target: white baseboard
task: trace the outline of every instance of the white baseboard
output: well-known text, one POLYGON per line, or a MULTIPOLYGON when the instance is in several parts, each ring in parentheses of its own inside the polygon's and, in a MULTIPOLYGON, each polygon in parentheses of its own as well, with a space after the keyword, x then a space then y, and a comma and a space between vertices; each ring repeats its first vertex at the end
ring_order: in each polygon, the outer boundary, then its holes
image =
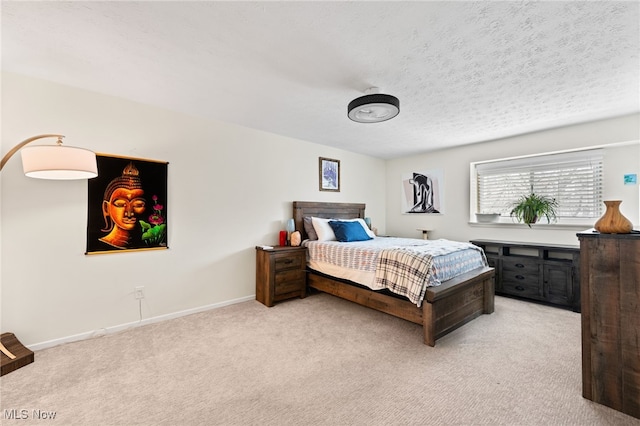
POLYGON ((85 340, 119 332, 129 329, 149 324, 156 323, 218 308, 255 299, 255 295, 245 297, 199 307, 158 316, 133 322, 91 331, 34 344, 26 346, 31 350, 36 351, 41 350, 64 344, 85 340))

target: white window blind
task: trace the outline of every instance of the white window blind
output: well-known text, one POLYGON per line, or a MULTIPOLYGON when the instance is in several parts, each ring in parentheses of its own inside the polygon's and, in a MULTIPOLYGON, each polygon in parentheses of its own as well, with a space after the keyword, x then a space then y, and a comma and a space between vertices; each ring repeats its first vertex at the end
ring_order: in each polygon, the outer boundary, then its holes
POLYGON ((597 218, 602 215, 603 179, 603 149, 591 150, 513 159, 476 164, 477 184, 477 212, 498 213, 508 217, 514 204, 520 196, 532 193, 556 199, 558 203, 557 214, 559 219, 566 218, 597 218))

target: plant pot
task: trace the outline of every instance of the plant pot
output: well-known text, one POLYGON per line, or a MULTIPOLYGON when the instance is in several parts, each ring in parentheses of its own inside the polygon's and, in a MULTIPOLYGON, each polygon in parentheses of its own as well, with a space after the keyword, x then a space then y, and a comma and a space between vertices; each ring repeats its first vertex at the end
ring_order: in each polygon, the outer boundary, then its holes
POLYGON ((500 215, 497 213, 476 213, 476 219, 478 223, 486 223, 497 222, 499 218, 500 215))

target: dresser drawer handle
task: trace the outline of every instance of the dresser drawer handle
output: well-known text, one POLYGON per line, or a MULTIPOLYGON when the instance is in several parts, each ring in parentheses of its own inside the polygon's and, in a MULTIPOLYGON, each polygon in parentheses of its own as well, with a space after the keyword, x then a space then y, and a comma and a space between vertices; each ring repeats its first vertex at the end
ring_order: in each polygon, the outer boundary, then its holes
POLYGON ((289 264, 293 263, 293 260, 291 259, 286 259, 282 262, 288 265, 289 264))
POLYGON ((518 263, 514 265, 519 268, 524 268, 525 266, 524 264, 518 263))
POLYGON ((516 286, 515 289, 519 291, 524 291, 525 289, 524 287, 520 286, 516 286))
POLYGON ((516 275, 515 278, 519 280, 521 280, 525 279, 525 277, 521 275, 516 275))

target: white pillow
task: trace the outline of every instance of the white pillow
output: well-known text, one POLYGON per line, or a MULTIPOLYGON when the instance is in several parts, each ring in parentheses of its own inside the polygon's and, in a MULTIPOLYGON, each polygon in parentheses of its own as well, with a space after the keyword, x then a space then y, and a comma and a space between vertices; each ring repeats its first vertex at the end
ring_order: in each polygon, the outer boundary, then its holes
POLYGON ((315 230, 318 236, 318 241, 333 241, 337 240, 332 228, 331 227, 328 222, 333 220, 334 221, 359 222, 365 231, 371 238, 375 238, 376 236, 369 228, 366 224, 362 218, 346 219, 329 219, 314 217, 312 217, 312 223, 315 230))
POLYGON ((327 219, 315 217, 312 217, 312 223, 318 237, 318 241, 335 241, 336 237, 331 227, 328 222, 334 219, 327 219))

